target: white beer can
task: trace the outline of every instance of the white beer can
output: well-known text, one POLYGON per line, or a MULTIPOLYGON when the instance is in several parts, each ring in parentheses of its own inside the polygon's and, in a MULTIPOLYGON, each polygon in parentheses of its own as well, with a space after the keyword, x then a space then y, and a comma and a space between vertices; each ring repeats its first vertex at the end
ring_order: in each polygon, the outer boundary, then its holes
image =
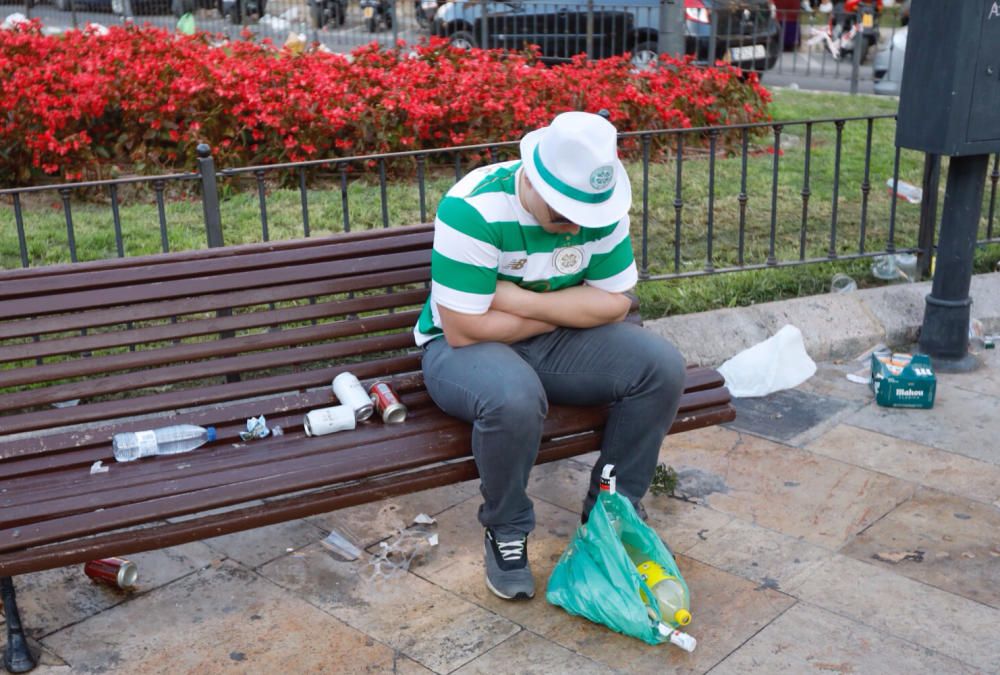
POLYGON ((344 372, 335 377, 332 383, 333 392, 340 403, 352 409, 358 422, 364 421, 372 416, 374 407, 368 393, 355 375, 349 372, 344 372))
POLYGON ((356 426, 355 410, 345 404, 311 411, 304 416, 304 432, 309 436, 318 436, 332 433, 343 430, 353 430, 356 426))

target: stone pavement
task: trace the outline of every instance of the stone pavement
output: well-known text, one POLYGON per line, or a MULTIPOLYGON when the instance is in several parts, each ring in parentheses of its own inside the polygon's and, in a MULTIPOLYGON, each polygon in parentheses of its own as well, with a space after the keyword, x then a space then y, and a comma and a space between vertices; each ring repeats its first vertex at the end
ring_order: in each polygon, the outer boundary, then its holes
MULTIPOLYGON (((825 359, 815 376, 797 389, 737 403, 740 417, 732 425, 667 437, 660 459, 680 471, 685 498, 646 497, 651 522, 673 549, 692 592, 692 633, 700 642, 693 655, 669 646, 652 647, 548 606, 541 591, 533 601, 511 603, 494 598, 482 581, 482 532, 477 523, 478 487, 467 483, 133 557, 141 572, 138 590, 128 595, 91 583, 77 566, 17 577, 19 605, 43 664, 36 672, 205 673, 337 672, 406 673, 800 673, 1000 673, 1000 457, 1000 354, 983 351, 984 368, 972 374, 940 374, 936 406, 927 411, 878 408, 866 387, 845 379, 861 365, 843 355, 880 338, 855 331, 843 313, 858 305, 895 307, 894 321, 904 332, 919 324, 919 302, 906 317, 891 295, 920 293, 914 286, 866 296, 813 298, 715 315, 715 327, 760 325, 763 316, 798 316, 811 349, 825 359), (372 584, 370 565, 337 561, 318 543, 332 527, 347 528, 371 552, 420 512, 436 517, 440 545, 407 572, 372 584), (829 342, 839 328, 846 341, 829 342), (829 328, 821 349, 817 333, 829 328)), ((592 455, 535 468, 531 484, 539 524, 529 543, 540 590, 577 524, 592 455)), ((1000 295, 1000 274, 976 281, 978 310, 1000 295)), ((1000 329, 1000 314, 983 316, 990 331, 1000 329)), ((703 342, 681 343, 694 352, 703 342)))

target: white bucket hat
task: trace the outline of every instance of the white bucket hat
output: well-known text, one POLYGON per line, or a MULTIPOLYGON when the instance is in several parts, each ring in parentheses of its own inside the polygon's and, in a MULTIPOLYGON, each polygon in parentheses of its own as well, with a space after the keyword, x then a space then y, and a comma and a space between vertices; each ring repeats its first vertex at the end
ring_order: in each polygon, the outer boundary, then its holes
POLYGON ((524 136, 519 145, 524 169, 533 187, 551 208, 581 227, 605 227, 616 223, 626 215, 631 205, 631 188, 629 179, 617 155, 617 132, 612 124, 599 115, 582 112, 566 112, 555 117, 550 126, 533 131, 524 136))

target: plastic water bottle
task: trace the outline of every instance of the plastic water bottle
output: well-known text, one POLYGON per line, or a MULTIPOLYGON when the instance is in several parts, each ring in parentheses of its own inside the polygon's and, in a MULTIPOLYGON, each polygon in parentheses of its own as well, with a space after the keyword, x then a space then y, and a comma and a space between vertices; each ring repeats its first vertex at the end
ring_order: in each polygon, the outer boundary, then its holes
POLYGON ((212 427, 203 427, 187 424, 180 424, 152 430, 120 433, 113 436, 113 448, 115 459, 119 462, 125 462, 149 456, 174 454, 188 452, 216 439, 216 430, 212 427))
MULTIPOLYGON (((679 626, 685 626, 691 622, 690 605, 684 587, 676 577, 667 573, 660 565, 652 561, 647 561, 636 566, 643 580, 652 593, 658 605, 660 613, 664 620, 670 621, 679 626)), ((651 603, 644 591, 641 591, 644 602, 651 603)), ((655 618, 655 614, 650 607, 651 618, 655 618)))

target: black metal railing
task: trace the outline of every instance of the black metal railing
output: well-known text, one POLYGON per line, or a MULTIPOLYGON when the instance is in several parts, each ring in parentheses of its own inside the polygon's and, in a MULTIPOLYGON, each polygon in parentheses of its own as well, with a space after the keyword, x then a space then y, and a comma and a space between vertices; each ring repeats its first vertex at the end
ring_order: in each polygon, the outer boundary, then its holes
MULTIPOLYGON (((923 154, 894 147, 893 115, 759 123, 691 129, 621 133, 620 141, 633 182, 632 230, 642 279, 655 280, 855 259, 902 252, 918 252, 926 262, 933 247, 936 210, 901 201, 891 187, 923 182, 929 199, 937 196, 936 180, 929 182, 923 154)), ((454 182, 475 166, 517 158, 517 143, 509 142, 280 164, 218 169, 207 146, 199 147, 198 172, 16 188, 0 190, 0 267, 29 267, 55 262, 118 257, 178 249, 259 241, 431 221, 437 201, 454 182)), ((1000 155, 995 155, 987 180, 979 244, 1000 243, 996 225, 1000 155)))

